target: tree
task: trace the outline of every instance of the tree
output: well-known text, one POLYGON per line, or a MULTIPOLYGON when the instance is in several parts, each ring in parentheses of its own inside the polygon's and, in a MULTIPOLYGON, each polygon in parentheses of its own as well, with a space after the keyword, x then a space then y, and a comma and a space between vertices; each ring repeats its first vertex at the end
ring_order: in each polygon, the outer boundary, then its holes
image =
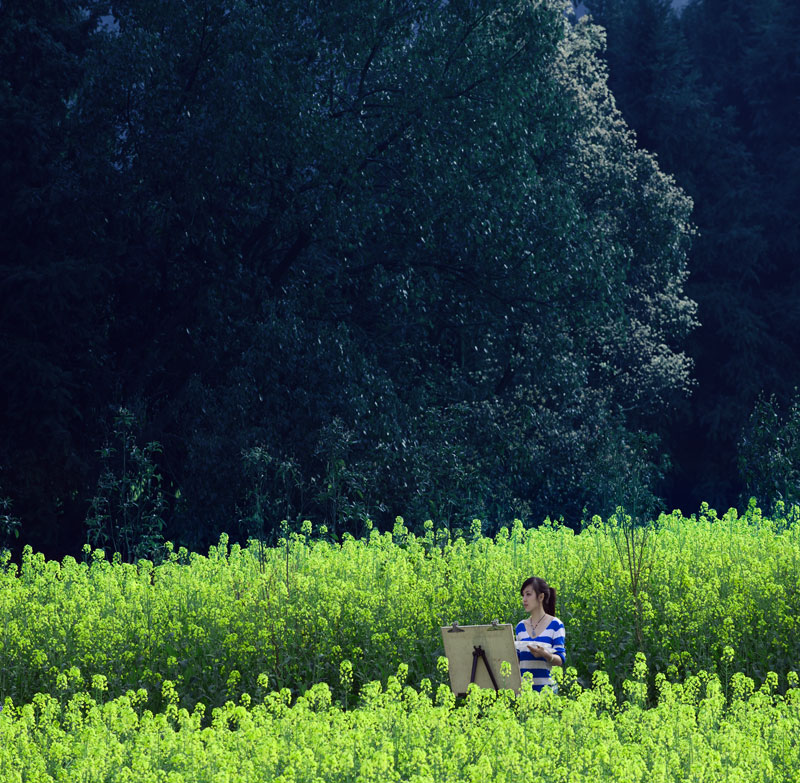
POLYGON ((584 506, 606 503, 611 470, 621 477, 633 459, 652 467, 651 453, 638 447, 654 418, 687 387, 690 366, 678 345, 693 323, 693 306, 683 293, 689 202, 645 152, 638 150, 615 107, 596 54, 603 34, 590 24, 572 24, 557 2, 352 2, 345 6, 241 0, 213 8, 194 0, 178 5, 129 0, 113 6, 117 26, 97 36, 71 116, 93 134, 81 169, 95 196, 96 255, 116 260, 104 299, 109 366, 117 379, 114 401, 142 412, 144 441, 158 440, 163 487, 181 488, 168 532, 197 547, 226 527, 238 506, 243 528, 276 529, 274 514, 323 520, 336 530, 358 529, 364 517, 458 522, 479 514, 500 522, 512 515, 579 514, 584 506))
POLYGON ((775 509, 778 502, 782 502, 784 507, 800 504, 800 398, 796 393, 786 413, 782 412, 774 396, 769 399, 762 397, 757 400, 738 445, 738 458, 740 471, 744 479, 745 496, 741 499, 745 505, 751 496, 768 508, 775 509))
POLYGON ((605 0, 592 4, 591 11, 608 30, 610 83, 622 112, 644 146, 656 153, 662 167, 673 174, 694 201, 698 234, 689 257, 690 276, 685 290, 697 303, 701 327, 690 336, 686 347, 696 366, 697 392, 663 433, 676 459, 672 495, 674 505, 727 504, 743 490, 736 466, 736 444, 754 403, 763 389, 787 402, 795 381, 796 346, 797 290, 791 267, 797 244, 796 222, 789 214, 798 200, 796 166, 797 126, 788 116, 789 96, 797 93, 797 12, 781 3, 699 1, 690 3, 679 18, 663 0, 605 0))
POLYGON ((84 75, 84 61, 100 11, 97 2, 34 1, 0 3, 0 174, 3 208, 0 212, 0 360, 4 377, 0 392, 3 437, 0 441, 0 464, 5 470, 5 485, 15 497, 15 510, 42 547, 52 546, 59 526, 74 512, 75 492, 86 478, 88 466, 81 440, 97 435, 96 412, 103 404, 97 388, 105 383, 102 317, 103 267, 90 250, 94 231, 89 193, 82 186, 78 151, 81 141, 69 121, 70 109, 84 75))

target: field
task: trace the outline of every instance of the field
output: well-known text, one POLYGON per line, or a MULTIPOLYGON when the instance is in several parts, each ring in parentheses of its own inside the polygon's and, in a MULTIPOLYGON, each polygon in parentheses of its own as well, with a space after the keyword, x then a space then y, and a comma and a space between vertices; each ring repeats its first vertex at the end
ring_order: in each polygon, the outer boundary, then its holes
POLYGON ((27 549, 20 566, 4 559, 0 573, 0 695, 6 700, 0 719, 0 781, 510 780, 545 777, 555 781, 800 780, 800 627, 800 525, 793 516, 764 519, 756 508, 719 515, 704 507, 698 516, 663 515, 648 529, 632 527, 625 517, 591 521, 579 534, 551 522, 530 530, 517 523, 488 539, 477 520, 464 536, 427 526, 424 536, 413 536, 399 519, 392 532, 332 542, 308 523, 273 546, 229 546, 225 538, 205 556, 168 550, 163 563, 120 564, 88 549, 84 560, 48 561, 27 549), (542 575, 559 590, 558 614, 566 625, 568 663, 558 696, 524 689, 519 698, 477 690, 456 704, 448 688, 439 629, 442 624, 520 620, 519 583, 530 574, 542 575))

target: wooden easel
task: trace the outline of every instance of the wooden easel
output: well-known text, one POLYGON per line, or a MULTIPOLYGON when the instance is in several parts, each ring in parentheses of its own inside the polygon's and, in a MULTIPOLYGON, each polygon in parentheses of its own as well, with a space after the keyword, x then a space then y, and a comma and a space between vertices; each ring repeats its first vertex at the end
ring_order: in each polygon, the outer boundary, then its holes
POLYGON ((445 654, 448 658, 451 689, 456 696, 464 696, 472 683, 482 688, 491 688, 497 691, 506 688, 519 692, 521 681, 518 659, 514 643, 513 627, 509 624, 502 624, 495 620, 490 625, 460 626, 456 623, 441 628, 445 654), (508 663, 509 667, 503 667, 504 662, 508 663), (479 666, 479 661, 483 661, 483 666, 479 666), (503 675, 504 668, 509 670, 503 675))

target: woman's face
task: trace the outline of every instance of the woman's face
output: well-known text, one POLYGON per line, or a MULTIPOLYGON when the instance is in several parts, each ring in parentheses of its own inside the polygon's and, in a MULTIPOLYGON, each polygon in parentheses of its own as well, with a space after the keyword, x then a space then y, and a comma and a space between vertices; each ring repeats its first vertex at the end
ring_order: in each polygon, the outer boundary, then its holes
POLYGON ((538 613, 541 611, 544 595, 543 593, 537 594, 532 584, 525 587, 522 593, 522 601, 524 610, 529 614, 538 613))

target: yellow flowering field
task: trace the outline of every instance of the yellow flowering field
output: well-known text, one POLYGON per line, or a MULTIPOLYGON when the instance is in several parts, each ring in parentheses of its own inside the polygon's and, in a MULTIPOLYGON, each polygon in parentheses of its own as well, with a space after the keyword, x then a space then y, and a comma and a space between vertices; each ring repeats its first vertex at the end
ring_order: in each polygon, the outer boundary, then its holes
POLYGON ((611 781, 793 781, 800 767, 800 692, 794 688, 781 698, 766 687, 726 702, 718 677, 702 677, 699 689, 672 685, 661 675, 658 679, 658 704, 646 710, 629 702, 618 708, 609 685, 599 676, 594 687, 568 699, 524 686, 520 696, 475 690, 457 707, 447 686, 441 684, 434 695, 428 680, 418 689, 403 684, 401 675, 365 685, 357 706, 348 710, 333 702, 330 688, 322 682, 293 702, 289 691, 269 693, 257 704, 244 694, 236 705, 232 700, 206 714, 201 703, 191 712, 178 707, 173 683, 164 682, 164 710, 156 714, 141 708, 143 695, 133 692, 104 703, 82 692, 63 704, 51 696, 40 694, 22 708, 7 707, 0 716, 0 778, 8 783, 26 781, 160 783, 332 781, 442 783, 449 781, 509 781, 545 779, 557 783, 611 781))
POLYGON ((424 535, 415 537, 399 518, 393 531, 332 542, 306 524, 273 545, 230 546, 225 537, 205 555, 167 549, 164 562, 127 564, 87 548, 83 563, 69 557, 58 563, 26 549, 20 565, 3 556, 0 569, 0 781, 367 780, 516 780, 543 775, 553 780, 795 780, 800 764, 800 630, 800 526, 792 513, 768 520, 753 506, 741 517, 733 510, 721 516, 706 507, 689 519, 674 511, 641 529, 623 515, 587 523, 579 533, 550 521, 532 530, 517 522, 488 538, 477 519, 469 530, 455 535, 426 523, 424 535), (557 696, 524 690, 519 698, 480 691, 455 704, 448 688, 439 628, 456 620, 463 624, 521 620, 519 584, 534 573, 559 588, 557 613, 567 626, 567 664, 557 696))

